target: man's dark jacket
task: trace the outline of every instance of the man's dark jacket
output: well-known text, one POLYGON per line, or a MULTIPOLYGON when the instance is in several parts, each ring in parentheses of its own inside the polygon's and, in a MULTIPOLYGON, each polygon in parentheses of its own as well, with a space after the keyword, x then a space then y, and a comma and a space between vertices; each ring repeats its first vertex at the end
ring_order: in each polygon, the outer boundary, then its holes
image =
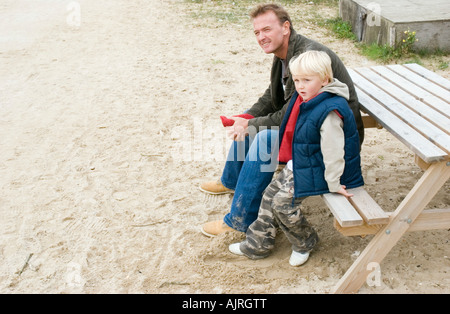
MULTIPOLYGON (((258 131, 261 126, 269 127, 280 126, 287 109, 290 99, 295 91, 295 87, 288 65, 286 71, 288 78, 286 82, 286 87, 284 92, 281 80, 283 66, 280 58, 274 56, 271 74, 271 82, 269 87, 254 105, 249 109, 247 113, 253 115, 254 119, 249 120, 249 126, 254 126, 258 131)), ((364 129, 360 112, 360 106, 352 80, 346 68, 340 59, 335 53, 325 46, 301 35, 292 30, 290 36, 286 62, 287 66, 293 57, 310 50, 317 50, 326 52, 331 58, 332 64, 333 76, 348 86, 350 95, 349 105, 355 117, 357 127, 361 144, 364 138, 364 129)))

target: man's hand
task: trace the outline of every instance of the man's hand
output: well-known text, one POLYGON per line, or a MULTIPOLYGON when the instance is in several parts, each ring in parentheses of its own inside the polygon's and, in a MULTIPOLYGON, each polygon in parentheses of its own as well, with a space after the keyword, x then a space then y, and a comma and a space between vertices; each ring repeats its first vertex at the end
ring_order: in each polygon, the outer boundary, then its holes
POLYGON ((235 141, 244 141, 246 136, 248 135, 248 119, 246 119, 238 117, 231 117, 229 118, 235 121, 235 122, 233 126, 227 127, 227 131, 229 138, 230 138, 235 141))

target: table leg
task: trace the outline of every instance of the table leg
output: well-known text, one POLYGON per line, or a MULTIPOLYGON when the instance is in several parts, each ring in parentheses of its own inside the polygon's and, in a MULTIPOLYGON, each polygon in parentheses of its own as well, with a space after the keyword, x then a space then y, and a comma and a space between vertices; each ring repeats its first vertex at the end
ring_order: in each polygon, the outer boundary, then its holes
POLYGON ((396 244, 425 207, 450 177, 450 166, 445 162, 435 163, 431 165, 401 203, 393 214, 390 223, 380 230, 334 288, 333 293, 356 293, 366 280, 372 269, 367 269, 368 265, 373 262, 380 264, 384 258, 396 244))

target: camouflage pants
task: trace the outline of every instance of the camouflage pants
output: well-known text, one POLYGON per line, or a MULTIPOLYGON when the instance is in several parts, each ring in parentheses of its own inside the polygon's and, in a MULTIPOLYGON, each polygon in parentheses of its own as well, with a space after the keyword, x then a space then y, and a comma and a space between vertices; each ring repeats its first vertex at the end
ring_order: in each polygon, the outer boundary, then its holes
POLYGON ((249 227, 246 234, 246 239, 240 245, 241 251, 248 257, 252 259, 257 259, 267 257, 270 253, 274 246, 277 227, 281 229, 292 245, 292 249, 297 252, 304 253, 311 251, 318 241, 318 236, 316 232, 301 213, 300 206, 304 198, 297 198, 293 203, 293 198, 294 180, 292 171, 285 167, 275 180, 274 179, 264 192, 257 219, 249 227))

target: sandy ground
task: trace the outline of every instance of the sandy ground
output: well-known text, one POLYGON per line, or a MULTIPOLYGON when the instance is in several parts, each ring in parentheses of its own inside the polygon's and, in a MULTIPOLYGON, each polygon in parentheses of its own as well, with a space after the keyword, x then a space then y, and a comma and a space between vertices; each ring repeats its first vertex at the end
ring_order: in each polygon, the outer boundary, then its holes
MULTIPOLYGON (((210 240, 198 231, 203 222, 222 217, 230 208, 231 196, 208 196, 197 190, 200 183, 220 176, 229 143, 218 116, 239 113, 253 104, 267 86, 272 57, 264 54, 256 43, 249 24, 201 23, 184 12, 185 3, 176 0, 46 1, 2 0, 0 7, 0 293, 328 293, 372 237, 342 237, 333 227, 333 218, 320 197, 309 198, 303 206, 310 222, 316 226, 321 240, 307 264, 300 268, 289 267, 290 246, 282 235, 277 238, 277 248, 268 259, 253 261, 233 255, 226 250, 229 244, 243 239, 238 231, 210 240)), ((448 230, 408 233, 382 262, 380 286, 363 286, 360 293, 450 293, 450 247, 448 230)), ((422 173, 405 147, 385 130, 367 130, 363 152, 363 169, 369 193, 388 211, 393 211, 422 173)), ((349 67, 375 64, 358 55, 352 43, 330 38, 312 26, 302 25, 301 32, 332 47, 349 67)), ((448 183, 428 207, 449 207, 448 183)), ((449 79, 450 70, 437 71, 449 79)))

